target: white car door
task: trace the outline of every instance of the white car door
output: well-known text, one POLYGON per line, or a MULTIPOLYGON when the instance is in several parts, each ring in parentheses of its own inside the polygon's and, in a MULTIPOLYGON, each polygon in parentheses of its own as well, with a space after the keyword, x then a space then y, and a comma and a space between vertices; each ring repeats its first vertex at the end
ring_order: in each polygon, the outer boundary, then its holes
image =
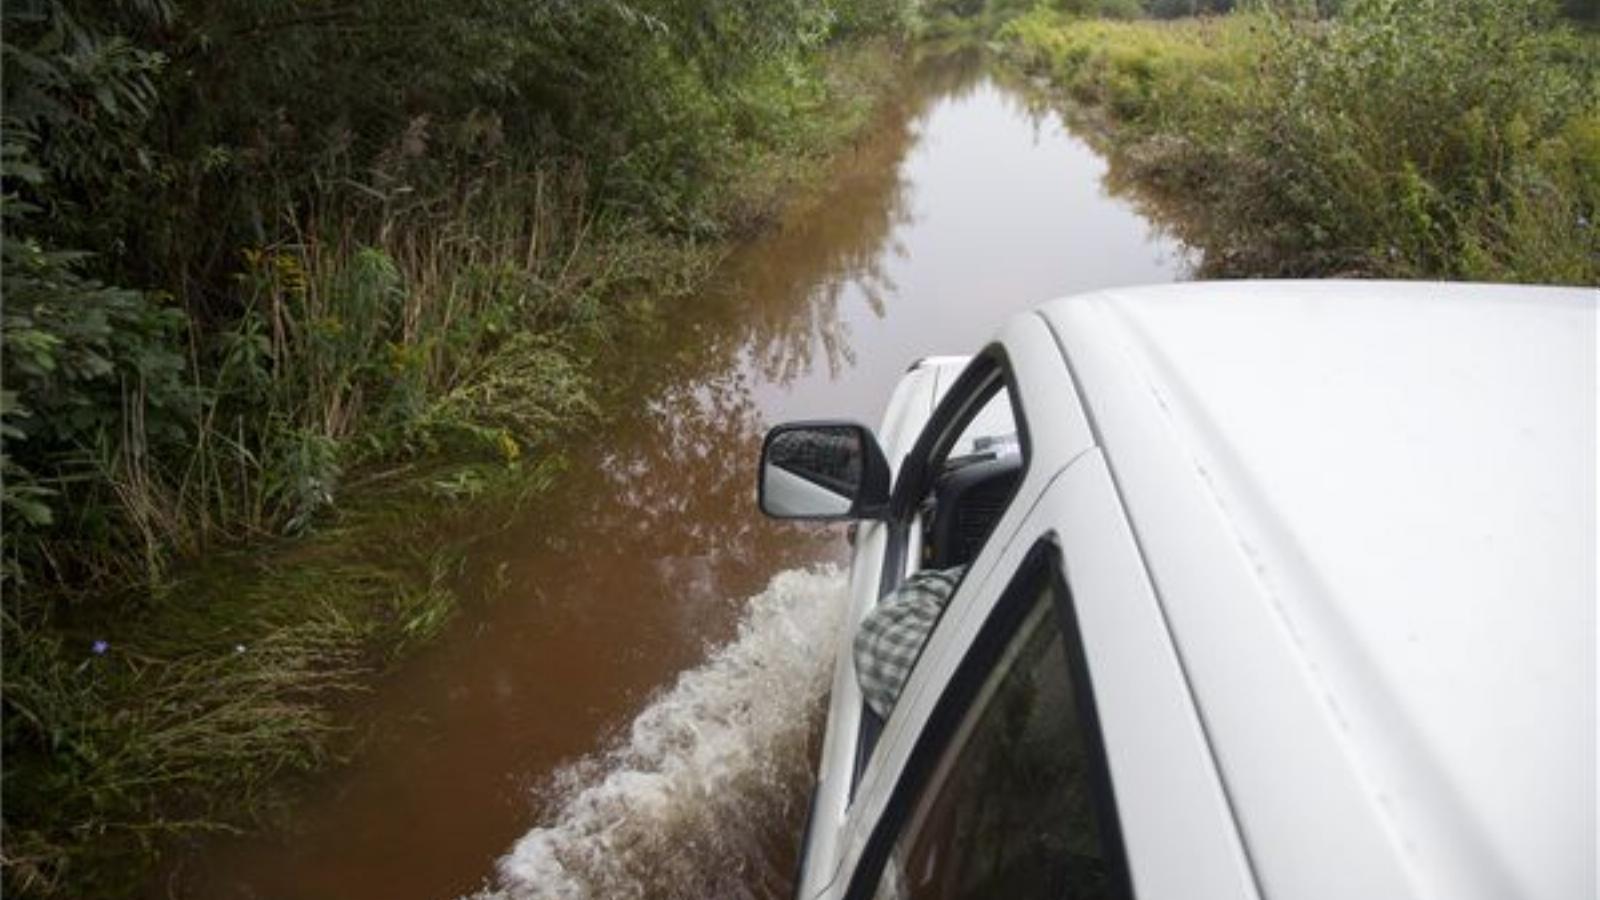
POLYGON ((1056 473, 1018 526, 990 541, 999 561, 963 584, 932 634, 862 778, 846 831, 844 867, 827 894, 844 897, 1110 896, 1247 898, 1257 896, 1254 879, 1160 611, 1100 452, 1093 449, 1056 473))

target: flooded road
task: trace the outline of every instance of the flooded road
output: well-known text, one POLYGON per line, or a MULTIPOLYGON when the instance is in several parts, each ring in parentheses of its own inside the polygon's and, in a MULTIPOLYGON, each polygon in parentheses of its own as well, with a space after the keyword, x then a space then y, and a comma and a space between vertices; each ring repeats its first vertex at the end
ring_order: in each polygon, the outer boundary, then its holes
POLYGON ((1006 317, 1048 298, 1099 287, 1173 280, 1189 270, 1184 251, 1105 188, 1106 164, 1053 115, 1039 115, 972 55, 921 65, 907 94, 842 161, 820 195, 725 263, 704 295, 672 309, 656 333, 634 336, 624 380, 636 390, 635 406, 578 453, 556 489, 472 556, 481 575, 499 584, 498 600, 467 610, 436 645, 417 655, 371 699, 377 736, 356 766, 319 782, 287 833, 216 845, 173 877, 159 893, 236 898, 443 898, 483 891, 509 897, 579 895, 784 896, 802 820, 842 577, 841 531, 769 523, 754 510, 754 466, 764 428, 782 419, 829 416, 877 422, 897 377, 919 356, 973 351, 1006 317))

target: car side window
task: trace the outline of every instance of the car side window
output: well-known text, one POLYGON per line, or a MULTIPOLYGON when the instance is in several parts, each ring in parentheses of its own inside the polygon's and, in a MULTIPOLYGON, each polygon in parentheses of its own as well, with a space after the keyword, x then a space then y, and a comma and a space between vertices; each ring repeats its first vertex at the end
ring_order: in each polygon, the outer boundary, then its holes
POLYGON ((884 595, 859 627, 853 650, 864 702, 852 790, 866 767, 885 722, 957 586, 1009 506, 1023 477, 1027 459, 1025 431, 1002 360, 996 355, 982 356, 964 371, 909 454, 895 489, 895 525, 900 551, 891 551, 885 561, 884 595), (911 567, 917 574, 903 581, 905 553, 911 528, 920 529, 920 550, 911 567), (926 587, 940 587, 935 597, 926 587))
POLYGON ((900 798, 901 815, 871 895, 885 900, 1003 897, 1099 898, 1124 896, 1120 844, 1113 821, 1108 841, 1098 808, 1109 803, 1109 788, 1101 777, 1092 717, 1080 705, 1087 696, 1074 674, 1075 630, 1061 620, 1071 612, 1058 578, 1034 576, 1019 600, 1026 612, 980 679, 980 685, 942 748, 935 750, 929 774, 911 795, 900 798))
POLYGON ((969 408, 968 417, 955 423, 955 436, 932 461, 917 507, 923 531, 920 568, 946 569, 972 562, 1004 512, 1020 480, 1025 462, 1011 391, 998 374, 969 408))

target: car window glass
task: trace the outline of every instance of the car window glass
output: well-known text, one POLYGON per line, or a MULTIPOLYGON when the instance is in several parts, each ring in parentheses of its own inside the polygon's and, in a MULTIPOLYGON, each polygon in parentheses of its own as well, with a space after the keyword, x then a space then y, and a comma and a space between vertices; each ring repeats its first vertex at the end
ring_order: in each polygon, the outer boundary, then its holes
MULTIPOLYGON (((1012 395, 1000 367, 991 359, 982 381, 959 400, 961 412, 929 427, 938 430, 925 467, 917 467, 916 481, 908 485, 916 499, 915 516, 903 539, 912 574, 882 596, 858 629, 853 645, 858 680, 864 693, 863 723, 856 754, 855 777, 859 779, 875 748, 879 734, 897 697, 921 658, 922 651, 955 588, 965 579, 967 569, 996 527, 1019 486, 1026 461, 1012 395), (908 592, 918 581, 916 573, 944 572, 949 578, 931 583, 943 588, 935 600, 937 608, 926 614, 927 591, 908 592), (915 615, 907 615, 908 604, 916 605, 915 615)), ((918 444, 931 440, 926 433, 918 444)))
POLYGON ((947 455, 951 458, 967 457, 976 454, 987 454, 991 456, 1020 453, 1020 449, 1009 390, 1002 385, 988 399, 965 425, 947 455))
POLYGON ((1076 707, 1064 636, 1057 620, 1054 587, 1048 583, 1040 590, 1026 619, 998 661, 911 808, 877 883, 876 897, 888 900, 940 898, 1111 897, 1113 890, 1093 809, 1087 742, 1076 707))
POLYGON ((932 479, 923 492, 918 506, 923 537, 919 568, 945 569, 968 564, 974 559, 1003 514, 1021 478, 1025 461, 1009 389, 997 379, 988 398, 973 406, 974 412, 958 426, 957 436, 931 470, 932 479))

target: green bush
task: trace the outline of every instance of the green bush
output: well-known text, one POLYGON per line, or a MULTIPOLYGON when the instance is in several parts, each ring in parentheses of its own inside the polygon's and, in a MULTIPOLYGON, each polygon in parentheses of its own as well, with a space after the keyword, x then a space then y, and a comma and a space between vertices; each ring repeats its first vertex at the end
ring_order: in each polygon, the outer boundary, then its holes
POLYGON ((1041 12, 1013 21, 1000 33, 1010 55, 1023 65, 1046 73, 1077 101, 1109 112, 1126 167, 1165 189, 1186 208, 1180 230, 1206 251, 1206 270, 1220 274, 1316 275, 1349 274, 1600 284, 1600 231, 1595 230, 1599 157, 1593 136, 1600 111, 1600 42, 1559 25, 1551 6, 1539 0, 1350 0, 1337 18, 1321 21, 1272 13, 1161 23, 1077 22, 1041 12))
POLYGON ((270 0, 142 0, 130 3, 43 0, 4 7, 5 345, 5 502, 20 526, 7 532, 6 571, 27 581, 48 558, 75 561, 48 581, 87 587, 158 582, 168 563, 218 541, 305 528, 334 498, 341 470, 354 461, 436 447, 416 424, 441 421, 432 408, 526 327, 553 333, 594 323, 605 285, 578 277, 613 247, 635 247, 642 228, 667 259, 693 259, 675 249, 732 234, 762 215, 747 174, 757 160, 804 152, 809 133, 796 123, 821 117, 830 95, 815 72, 830 43, 902 28, 909 8, 903 0, 765 3, 658 0, 605 4, 472 0, 443 7, 428 0, 362 0, 311 10, 270 0))
MULTIPOLYGON (((365 0, 316 5, 268 0, 27 0, 4 4, 0 172, 4 181, 0 412, 6 772, 3 835, 7 890, 93 895, 138 889, 128 876, 174 833, 237 826, 272 772, 313 768, 329 751, 328 698, 360 686, 355 676, 438 631, 453 605, 432 550, 396 557, 387 545, 259 577, 270 587, 193 584, 209 560, 289 534, 301 548, 352 539, 351 484, 381 484, 444 517, 457 500, 543 486, 560 458, 556 441, 597 416, 595 358, 632 322, 629 306, 686 295, 734 237, 769 220, 781 186, 855 128, 880 76, 855 49, 906 28, 908 0, 628 0, 620 2, 365 0), (90 635, 113 624, 112 651, 91 651, 90 635), (340 534, 315 533, 341 504, 340 534), (409 489, 388 483, 397 471, 416 473, 409 489)), ((391 537, 375 524, 364 541, 391 537)))
POLYGON ((1266 177, 1242 199, 1278 223, 1251 237, 1277 255, 1309 260, 1319 270, 1350 270, 1402 275, 1600 284, 1600 245, 1595 228, 1598 155, 1585 157, 1582 134, 1600 109, 1600 69, 1578 52, 1572 35, 1557 29, 1546 3, 1490 0, 1352 0, 1334 27, 1313 30, 1275 21, 1266 63, 1265 106, 1249 131, 1250 153, 1266 165, 1266 177))
POLYGON ((1044 74, 1082 103, 1107 109, 1141 133, 1177 126, 1180 119, 1186 128, 1208 119, 1196 109, 1219 109, 1236 103, 1240 84, 1249 80, 1259 47, 1246 17, 1232 17, 1188 20, 1172 23, 1141 23, 1070 19, 1048 11, 1039 11, 1008 23, 998 35, 1010 56, 1027 68, 1044 74))

